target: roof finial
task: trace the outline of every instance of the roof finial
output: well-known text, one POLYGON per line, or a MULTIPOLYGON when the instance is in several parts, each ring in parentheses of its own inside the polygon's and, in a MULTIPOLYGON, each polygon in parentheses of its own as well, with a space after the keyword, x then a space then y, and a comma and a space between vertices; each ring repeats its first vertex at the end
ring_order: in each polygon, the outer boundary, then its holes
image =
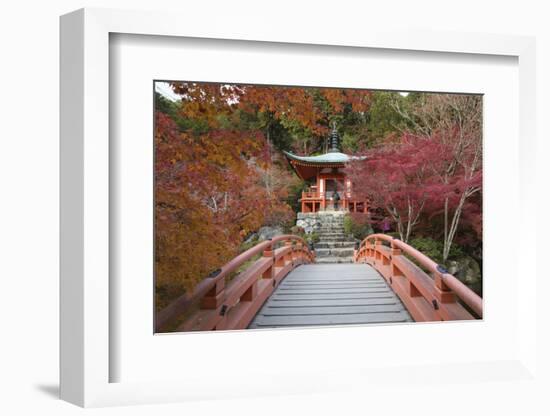
POLYGON ((331 153, 339 153, 341 152, 340 143, 340 137, 336 128, 336 122, 334 119, 332 122, 332 130, 330 136, 330 148, 328 152, 331 153))

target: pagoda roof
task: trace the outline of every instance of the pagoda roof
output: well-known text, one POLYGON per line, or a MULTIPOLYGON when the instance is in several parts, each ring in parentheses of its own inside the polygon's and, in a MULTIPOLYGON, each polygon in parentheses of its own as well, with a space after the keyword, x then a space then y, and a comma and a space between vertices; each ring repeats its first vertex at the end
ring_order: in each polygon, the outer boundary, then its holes
POLYGON ((341 152, 340 137, 336 128, 336 123, 333 121, 333 127, 330 136, 330 147, 327 153, 315 156, 299 156, 289 152, 283 151, 290 164, 300 178, 304 180, 308 180, 318 175, 320 170, 327 168, 332 169, 338 169, 343 168, 345 164, 353 160, 363 160, 367 158, 363 156, 351 156, 341 152))
POLYGON ((327 165, 344 164, 352 160, 362 160, 366 157, 351 156, 340 152, 331 152, 320 155, 314 156, 301 156, 295 155, 289 152, 283 151, 287 158, 294 161, 301 162, 300 164, 312 165, 318 165, 323 166, 327 165))

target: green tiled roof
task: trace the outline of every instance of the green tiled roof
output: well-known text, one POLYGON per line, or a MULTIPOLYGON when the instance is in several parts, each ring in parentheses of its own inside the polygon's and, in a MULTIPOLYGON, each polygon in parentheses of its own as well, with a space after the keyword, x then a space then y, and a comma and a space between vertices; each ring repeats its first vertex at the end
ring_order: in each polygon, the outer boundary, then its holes
POLYGON ((365 158, 365 157, 350 156, 346 154, 338 152, 333 152, 315 156, 298 156, 293 154, 289 152, 284 151, 284 154, 289 158, 293 160, 309 163, 318 164, 331 164, 340 163, 344 164, 352 160, 361 160, 365 158))

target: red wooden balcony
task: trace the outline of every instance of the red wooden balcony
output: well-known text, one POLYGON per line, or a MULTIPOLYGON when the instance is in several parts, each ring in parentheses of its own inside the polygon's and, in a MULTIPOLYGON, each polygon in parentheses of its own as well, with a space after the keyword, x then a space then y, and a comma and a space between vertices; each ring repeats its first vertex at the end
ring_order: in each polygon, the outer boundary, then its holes
POLYGON ((314 186, 302 192, 302 196, 300 200, 303 213, 314 212, 329 210, 335 210, 367 213, 367 201, 354 197, 352 192, 339 191, 338 194, 341 198, 335 203, 333 199, 334 191, 319 192, 315 186, 314 186))

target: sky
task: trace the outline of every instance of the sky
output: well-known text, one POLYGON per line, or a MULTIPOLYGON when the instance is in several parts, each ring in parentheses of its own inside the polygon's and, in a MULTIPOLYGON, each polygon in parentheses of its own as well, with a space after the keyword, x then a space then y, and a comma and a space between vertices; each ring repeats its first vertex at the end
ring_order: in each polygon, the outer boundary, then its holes
POLYGON ((155 91, 157 92, 166 98, 172 101, 177 101, 180 99, 179 95, 174 93, 170 86, 168 82, 163 82, 155 81, 155 91))
MULTIPOLYGON (((159 81, 155 81, 155 91, 157 92, 166 98, 172 101, 176 101, 180 100, 180 96, 179 95, 174 93, 170 86, 168 82, 159 81)), ((399 92, 399 94, 405 97, 410 93, 407 92, 399 92)))

